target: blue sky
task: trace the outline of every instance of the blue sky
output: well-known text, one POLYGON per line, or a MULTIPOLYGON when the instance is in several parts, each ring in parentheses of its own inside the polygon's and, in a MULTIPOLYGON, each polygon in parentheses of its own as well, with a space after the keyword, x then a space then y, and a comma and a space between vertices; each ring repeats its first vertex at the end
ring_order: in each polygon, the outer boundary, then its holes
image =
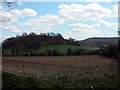
POLYGON ((8 37, 19 35, 23 33, 23 32, 27 32, 29 34, 30 32, 34 32, 38 34, 42 32, 45 33, 51 32, 60 33, 62 34, 64 38, 68 38, 71 37, 78 40, 82 40, 91 37, 115 37, 117 36, 118 24, 118 15, 117 17, 118 12, 117 8, 118 8, 117 2, 111 2, 107 3, 103 2, 100 3, 96 2, 23 2, 18 4, 17 8, 10 11, 6 13, 7 12, 2 12, 2 15, 0 14, 3 18, 7 19, 11 17, 13 18, 8 22, 6 22, 2 23, 2 38, 5 39, 8 37))

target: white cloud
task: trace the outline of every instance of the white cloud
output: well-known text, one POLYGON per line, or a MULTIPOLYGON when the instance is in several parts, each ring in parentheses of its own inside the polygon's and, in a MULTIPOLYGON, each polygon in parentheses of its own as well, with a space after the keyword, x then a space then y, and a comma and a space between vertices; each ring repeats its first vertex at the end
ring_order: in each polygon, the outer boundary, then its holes
POLYGON ((108 22, 104 20, 100 20, 99 23, 100 26, 104 26, 113 27, 117 27, 118 25, 118 23, 116 23, 108 22))
MULTIPOLYGON (((111 10, 113 12, 108 16, 111 17, 118 17, 118 4, 116 5, 114 5, 111 10)), ((119 9, 120 11, 120 8, 119 9)))
POLYGON ((90 37, 92 37, 97 36, 101 34, 99 30, 96 30, 96 28, 94 26, 86 24, 78 23, 76 24, 72 24, 68 26, 72 29, 71 30, 67 32, 63 35, 66 39, 67 38, 71 37, 79 40, 84 39, 90 37))
POLYGON ((11 36, 7 36, 0 34, 0 43, 3 43, 1 42, 8 38, 12 37, 11 36))
POLYGON ((114 5, 113 8, 113 12, 118 12, 118 4, 116 5, 114 5))
POLYGON ((110 26, 110 23, 103 20, 99 20, 101 21, 99 22, 101 26, 110 26))
POLYGON ((17 25, 21 22, 19 20, 23 18, 28 17, 36 16, 37 14, 37 12, 32 9, 28 8, 26 8, 22 10, 14 9, 13 10, 9 12, 3 11, 0 12, 0 21, 6 21, 11 20, 9 22, 1 23, 2 25, 2 30, 5 30, 13 32, 21 32, 21 28, 17 25))
POLYGON ((64 19, 63 19, 56 15, 48 14, 49 15, 41 16, 38 18, 31 19, 24 23, 22 24, 25 26, 29 27, 30 31, 38 31, 36 32, 43 31, 44 32, 45 30, 45 32, 50 30, 52 27, 57 25, 62 24, 64 23, 64 19))
POLYGON ((0 21, 8 21, 11 17, 12 19, 12 14, 6 11, 2 11, 1 9, 0 14, 0 21))
POLYGON ((9 12, 4 10, 0 10, 0 20, 6 21, 7 20, 11 18, 15 19, 19 19, 27 17, 36 16, 37 14, 37 12, 32 9, 28 8, 26 8, 22 10, 14 9, 10 11, 9 12))
POLYGON ((96 28, 99 28, 100 26, 101 25, 97 23, 97 24, 92 25, 96 28))
POLYGON ((71 24, 67 26, 74 28, 72 29, 81 29, 79 30, 84 29, 93 29, 95 28, 91 25, 79 23, 75 23, 77 24, 71 24))
POLYGON ((112 2, 114 0, 86 0, 89 2, 112 2))
POLYGON ((101 4, 96 3, 92 3, 85 5, 81 4, 77 4, 73 3, 69 5, 67 4, 63 4, 59 5, 58 9, 59 7, 59 12, 58 12, 60 16, 64 18, 65 20, 74 21, 89 20, 100 20, 104 17, 109 16, 111 14, 111 10, 100 5, 101 4))
POLYGON ((37 14, 37 12, 32 9, 28 8, 26 8, 22 10, 14 9, 9 13, 12 13, 13 17, 17 17, 18 18, 23 17, 21 18, 27 17, 36 16, 37 14))
POLYGON ((37 14, 37 12, 32 9, 28 8, 25 8, 25 10, 24 8, 22 12, 23 16, 36 16, 37 14))
POLYGON ((13 26, 12 24, 12 26, 8 25, 2 25, 2 30, 5 30, 13 32, 21 32, 21 31, 17 26, 13 26))
POLYGON ((18 2, 18 5, 23 5, 22 2, 18 2))

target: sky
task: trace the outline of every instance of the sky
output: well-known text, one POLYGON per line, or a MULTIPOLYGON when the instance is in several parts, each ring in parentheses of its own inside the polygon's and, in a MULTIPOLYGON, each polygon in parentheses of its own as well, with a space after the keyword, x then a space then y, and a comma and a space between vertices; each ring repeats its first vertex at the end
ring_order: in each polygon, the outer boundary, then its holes
MULTIPOLYGON (((34 32, 38 34, 43 33, 47 33, 51 32, 58 33, 62 34, 63 37, 67 39, 69 38, 73 38, 77 40, 81 40, 92 37, 117 37, 118 23, 118 3, 116 2, 112 2, 111 0, 107 0, 110 2, 93 2, 96 0, 92 0, 92 2, 19 2, 16 8, 14 9, 9 10, 9 12, 5 11, 0 11, 0 20, 3 19, 7 20, 7 19, 11 18, 10 21, 4 22, 0 22, 1 24, 1 28, 2 34, 0 37, 1 38, 0 41, 12 36, 20 35, 24 32, 28 33, 29 34, 30 32, 34 32)), ((1 10, 1 6, 0 8, 1 10)))

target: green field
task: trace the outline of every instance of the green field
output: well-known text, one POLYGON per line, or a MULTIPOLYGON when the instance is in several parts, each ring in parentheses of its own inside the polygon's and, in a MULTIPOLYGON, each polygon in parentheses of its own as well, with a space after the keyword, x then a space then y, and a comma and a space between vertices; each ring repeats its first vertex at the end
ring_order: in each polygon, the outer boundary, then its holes
MULTIPOLYGON (((34 50, 36 55, 40 55, 42 53, 43 54, 47 53, 45 52, 49 50, 52 52, 55 50, 57 50, 57 52, 61 55, 67 55, 68 48, 69 49, 70 49, 72 53, 74 53, 78 50, 83 53, 86 54, 86 53, 90 54, 88 53, 93 53, 97 51, 99 48, 94 47, 80 46, 72 45, 58 44, 48 44, 43 46, 42 46, 35 50, 34 50)), ((13 51, 14 52, 13 56, 23 56, 21 55, 27 51, 24 51, 24 49, 18 48, 16 49, 18 50, 9 48, 8 49, 4 49, 3 52, 3 57, 4 55, 7 56, 12 56, 13 51)), ((76 55, 76 54, 72 54, 75 55, 76 55)))
POLYGON ((56 44, 48 44, 50 45, 45 45, 41 47, 37 50, 37 53, 45 53, 46 50, 58 50, 59 53, 66 54, 67 50, 70 49, 72 50, 70 51, 74 51, 73 52, 77 50, 77 49, 84 50, 89 52, 90 51, 95 51, 99 49, 94 47, 78 46, 72 45, 56 44))

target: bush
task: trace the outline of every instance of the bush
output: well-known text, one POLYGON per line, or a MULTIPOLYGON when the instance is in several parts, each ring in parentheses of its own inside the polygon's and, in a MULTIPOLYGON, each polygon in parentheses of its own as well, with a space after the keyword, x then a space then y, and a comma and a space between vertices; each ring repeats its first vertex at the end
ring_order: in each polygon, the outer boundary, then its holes
POLYGON ((55 50, 52 50, 52 56, 56 56, 60 55, 57 49, 53 49, 55 50))
POLYGON ((116 49, 118 49, 116 45, 115 46, 111 45, 107 46, 101 49, 101 54, 104 56, 113 58, 117 58, 117 54, 118 50, 116 49))
POLYGON ((71 48, 68 48, 67 51, 66 55, 67 53, 67 55, 71 55, 72 51, 71 48))
POLYGON ((52 50, 48 49, 50 50, 47 50, 47 54, 48 56, 52 56, 52 50))
POLYGON ((77 55, 86 55, 86 50, 84 49, 77 49, 75 53, 77 55))

